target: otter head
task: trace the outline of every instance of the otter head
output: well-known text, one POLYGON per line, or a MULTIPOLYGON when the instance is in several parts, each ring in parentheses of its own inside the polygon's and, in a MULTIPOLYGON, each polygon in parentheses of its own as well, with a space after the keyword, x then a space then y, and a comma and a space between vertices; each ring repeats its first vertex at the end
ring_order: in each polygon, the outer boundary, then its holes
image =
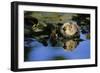
POLYGON ((74 36, 78 31, 79 33, 79 25, 78 27, 77 23, 73 22, 67 22, 69 23, 64 23, 61 28, 61 32, 63 36, 67 37, 68 36, 74 36))

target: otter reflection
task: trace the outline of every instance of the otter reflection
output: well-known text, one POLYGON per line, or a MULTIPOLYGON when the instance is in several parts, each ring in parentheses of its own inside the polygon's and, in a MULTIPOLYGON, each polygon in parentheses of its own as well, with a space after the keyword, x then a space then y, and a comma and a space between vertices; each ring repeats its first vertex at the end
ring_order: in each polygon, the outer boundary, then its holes
POLYGON ((72 51, 78 46, 80 41, 76 39, 71 39, 64 41, 64 43, 63 48, 67 51, 72 51))

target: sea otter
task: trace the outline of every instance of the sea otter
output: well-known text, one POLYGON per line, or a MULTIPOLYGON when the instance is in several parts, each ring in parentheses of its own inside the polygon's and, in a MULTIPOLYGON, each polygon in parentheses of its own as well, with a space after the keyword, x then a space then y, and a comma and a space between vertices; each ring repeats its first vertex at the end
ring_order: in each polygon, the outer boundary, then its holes
POLYGON ((74 37, 78 36, 79 38, 80 34, 80 30, 79 27, 76 22, 70 21, 72 22, 67 22, 62 25, 61 28, 61 32, 62 34, 65 38, 70 37, 74 37))

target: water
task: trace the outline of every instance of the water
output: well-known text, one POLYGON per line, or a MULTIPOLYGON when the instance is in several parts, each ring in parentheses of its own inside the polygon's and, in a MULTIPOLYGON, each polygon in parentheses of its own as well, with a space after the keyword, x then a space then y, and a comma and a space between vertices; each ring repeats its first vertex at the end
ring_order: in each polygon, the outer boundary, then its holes
POLYGON ((66 50, 61 46, 54 46, 56 47, 51 46, 49 42, 48 41, 48 46, 45 46, 41 43, 33 39, 33 41, 27 45, 30 46, 31 46, 29 51, 23 55, 25 55, 28 56, 23 58, 26 58, 25 61, 40 61, 55 60, 65 60, 69 59, 67 60, 74 59, 86 59, 90 58, 90 41, 88 38, 87 40, 84 34, 82 34, 81 33, 80 38, 84 40, 85 41, 80 41, 72 51, 66 50))

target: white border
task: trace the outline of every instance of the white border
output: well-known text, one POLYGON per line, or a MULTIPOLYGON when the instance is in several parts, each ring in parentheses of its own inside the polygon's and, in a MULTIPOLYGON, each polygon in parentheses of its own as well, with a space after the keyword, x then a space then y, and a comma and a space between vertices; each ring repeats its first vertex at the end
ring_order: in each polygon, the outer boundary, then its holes
POLYGON ((19 35, 18 38, 18 42, 19 40, 18 45, 19 45, 18 48, 18 68, 30 68, 43 67, 58 66, 65 66, 78 65, 91 64, 95 64, 95 30, 94 32, 95 28, 95 10, 93 9, 89 9, 73 8, 69 8, 65 7, 67 8, 59 7, 54 7, 38 6, 31 6, 19 5, 18 8, 18 27, 19 25, 18 30, 19 33, 17 34, 19 35), (91 43, 91 58, 89 59, 71 60, 55 61, 43 61, 39 62, 41 61, 37 62, 24 62, 24 12, 25 10, 30 11, 41 11, 56 12, 71 13, 83 13, 90 14, 91 16, 91 40, 92 38, 91 43))

